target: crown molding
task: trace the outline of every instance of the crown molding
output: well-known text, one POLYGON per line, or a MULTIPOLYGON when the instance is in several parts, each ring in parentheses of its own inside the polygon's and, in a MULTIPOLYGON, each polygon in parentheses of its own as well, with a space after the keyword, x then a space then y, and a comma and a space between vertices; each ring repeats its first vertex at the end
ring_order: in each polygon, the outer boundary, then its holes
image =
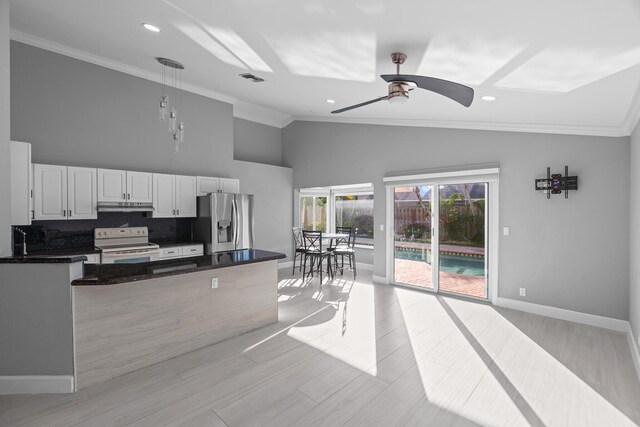
POLYGON ((244 119, 278 128, 284 128, 283 124, 292 117, 287 114, 271 109, 263 107, 243 101, 237 100, 234 104, 234 117, 244 119))
POLYGON ((361 124, 414 127, 425 127, 459 129, 515 132, 530 133, 561 134, 575 135, 616 137, 627 136, 620 127, 612 126, 590 126, 568 125, 549 125, 529 123, 474 122, 468 121, 446 121, 415 119, 384 119, 354 118, 338 117, 329 119, 325 117, 313 116, 294 116, 294 120, 301 121, 361 124))
POLYGON ((640 120, 640 85, 638 85, 635 90, 631 105, 623 123, 621 130, 625 136, 632 134, 638 124, 640 120))
MULTIPOLYGON (((116 61, 73 48, 12 29, 10 33, 11 40, 26 44, 76 59, 106 68, 158 83, 163 82, 160 74, 151 72, 116 61)), ((195 85, 183 82, 182 90, 234 105, 232 114, 236 117, 280 128, 284 127, 283 123, 291 119, 289 115, 240 100, 231 96, 195 85)))

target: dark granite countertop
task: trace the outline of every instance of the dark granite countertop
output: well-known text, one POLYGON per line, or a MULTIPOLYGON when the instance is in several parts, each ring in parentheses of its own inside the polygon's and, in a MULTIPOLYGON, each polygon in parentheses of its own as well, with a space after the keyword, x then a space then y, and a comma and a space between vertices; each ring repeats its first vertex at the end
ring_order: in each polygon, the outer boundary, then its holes
POLYGON ((70 248, 66 248, 53 249, 42 251, 28 251, 28 256, 63 256, 61 257, 80 255, 100 253, 100 250, 92 246, 90 247, 70 248))
POLYGON ((85 264, 84 277, 73 281, 72 286, 101 285, 110 285, 190 273, 207 270, 281 259, 285 258, 286 254, 255 249, 241 250, 217 253, 213 255, 208 255, 177 259, 130 264, 85 264))
POLYGON ((85 261, 88 259, 84 256, 80 255, 74 256, 55 256, 33 255, 28 255, 24 257, 20 256, 12 257, 6 257, 0 258, 0 264, 27 264, 54 263, 59 264, 64 263, 73 263, 85 261))

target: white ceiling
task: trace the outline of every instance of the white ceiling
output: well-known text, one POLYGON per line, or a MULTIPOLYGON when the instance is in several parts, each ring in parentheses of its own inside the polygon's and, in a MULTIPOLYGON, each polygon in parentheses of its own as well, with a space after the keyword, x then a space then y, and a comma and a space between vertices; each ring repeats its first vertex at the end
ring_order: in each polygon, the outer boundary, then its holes
POLYGON ((157 81, 161 68, 153 57, 167 57, 184 63, 183 88, 235 104, 235 115, 282 127, 294 119, 605 135, 628 135, 637 121, 639 111, 640 55, 640 2, 633 0, 491 0, 487 1, 469 0, 340 0, 318 1, 290 0, 134 0, 20 0, 11 2, 11 38, 157 81), (386 95, 386 84, 378 75, 396 72, 389 55, 396 50, 409 54, 402 73, 428 75, 473 86, 477 94, 470 109, 428 91, 414 90, 407 105, 382 102, 338 115, 329 114, 331 110, 386 95), (262 83, 252 83, 237 76, 248 71, 267 80, 262 83), (141 22, 148 22, 162 28, 158 34, 142 29, 141 22), (498 97, 493 103, 479 100, 484 94, 498 97), (325 103, 326 98, 336 99, 336 104, 325 103))

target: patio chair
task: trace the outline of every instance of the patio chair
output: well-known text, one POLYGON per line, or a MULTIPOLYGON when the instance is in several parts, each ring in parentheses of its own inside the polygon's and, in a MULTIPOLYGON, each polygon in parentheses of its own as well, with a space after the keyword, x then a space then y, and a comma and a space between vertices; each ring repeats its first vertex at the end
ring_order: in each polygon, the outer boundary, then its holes
POLYGON ((345 243, 338 244, 332 252, 333 254, 335 265, 335 271, 340 270, 341 275, 343 275, 344 265, 344 261, 345 255, 348 259, 349 263, 349 268, 353 270, 355 280, 356 276, 355 246, 357 230, 359 229, 355 228, 347 227, 351 229, 345 243), (340 257, 340 264, 338 264, 338 257, 340 257))
POLYGON ((320 275, 320 283, 322 286, 322 264, 323 260, 327 259, 327 271, 330 277, 333 277, 333 272, 331 262, 332 252, 323 247, 322 238, 322 232, 316 231, 302 230, 303 241, 305 250, 304 254, 303 271, 303 278, 310 274, 313 278, 313 272, 316 265, 320 275), (309 273, 306 272, 307 264, 307 260, 310 260, 309 273))
POLYGON ((293 227, 292 230, 294 238, 294 254, 293 269, 292 274, 295 274, 296 260, 299 256, 300 258, 299 267, 299 271, 302 271, 303 259, 305 252, 304 242, 303 241, 301 227, 293 227))

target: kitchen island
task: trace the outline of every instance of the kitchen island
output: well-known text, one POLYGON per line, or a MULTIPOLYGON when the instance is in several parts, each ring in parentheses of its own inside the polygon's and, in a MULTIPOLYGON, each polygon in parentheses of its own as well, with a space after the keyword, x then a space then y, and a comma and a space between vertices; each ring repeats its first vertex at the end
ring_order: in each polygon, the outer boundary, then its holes
POLYGON ((47 307, 49 314, 34 321, 27 315, 20 315, 25 307, 8 308, 14 322, 23 320, 24 324, 19 333, 2 334, 14 338, 11 357, 16 363, 6 372, 0 371, 0 384, 3 376, 26 377, 39 376, 54 382, 57 377, 64 377, 64 388, 60 378, 57 387, 40 387, 36 384, 29 384, 29 391, 74 391, 194 350, 272 323, 277 322, 277 259, 286 258, 284 254, 258 250, 242 250, 189 258, 133 264, 85 265, 83 274, 78 274, 78 257, 53 262, 42 258, 42 271, 24 279, 29 282, 26 286, 18 269, 34 265, 35 259, 0 259, 1 297, 11 297, 22 306, 47 307), (54 281, 67 283, 52 283, 45 270, 47 265, 68 268, 69 274, 58 274, 54 281), (58 366, 47 366, 50 360, 48 353, 55 354, 59 361, 58 366), (30 363, 34 347, 45 352, 30 363), (45 323, 53 316, 57 325, 47 329, 45 323), (55 289, 54 301, 50 293, 55 289), (29 291, 25 296, 21 289, 29 291))

